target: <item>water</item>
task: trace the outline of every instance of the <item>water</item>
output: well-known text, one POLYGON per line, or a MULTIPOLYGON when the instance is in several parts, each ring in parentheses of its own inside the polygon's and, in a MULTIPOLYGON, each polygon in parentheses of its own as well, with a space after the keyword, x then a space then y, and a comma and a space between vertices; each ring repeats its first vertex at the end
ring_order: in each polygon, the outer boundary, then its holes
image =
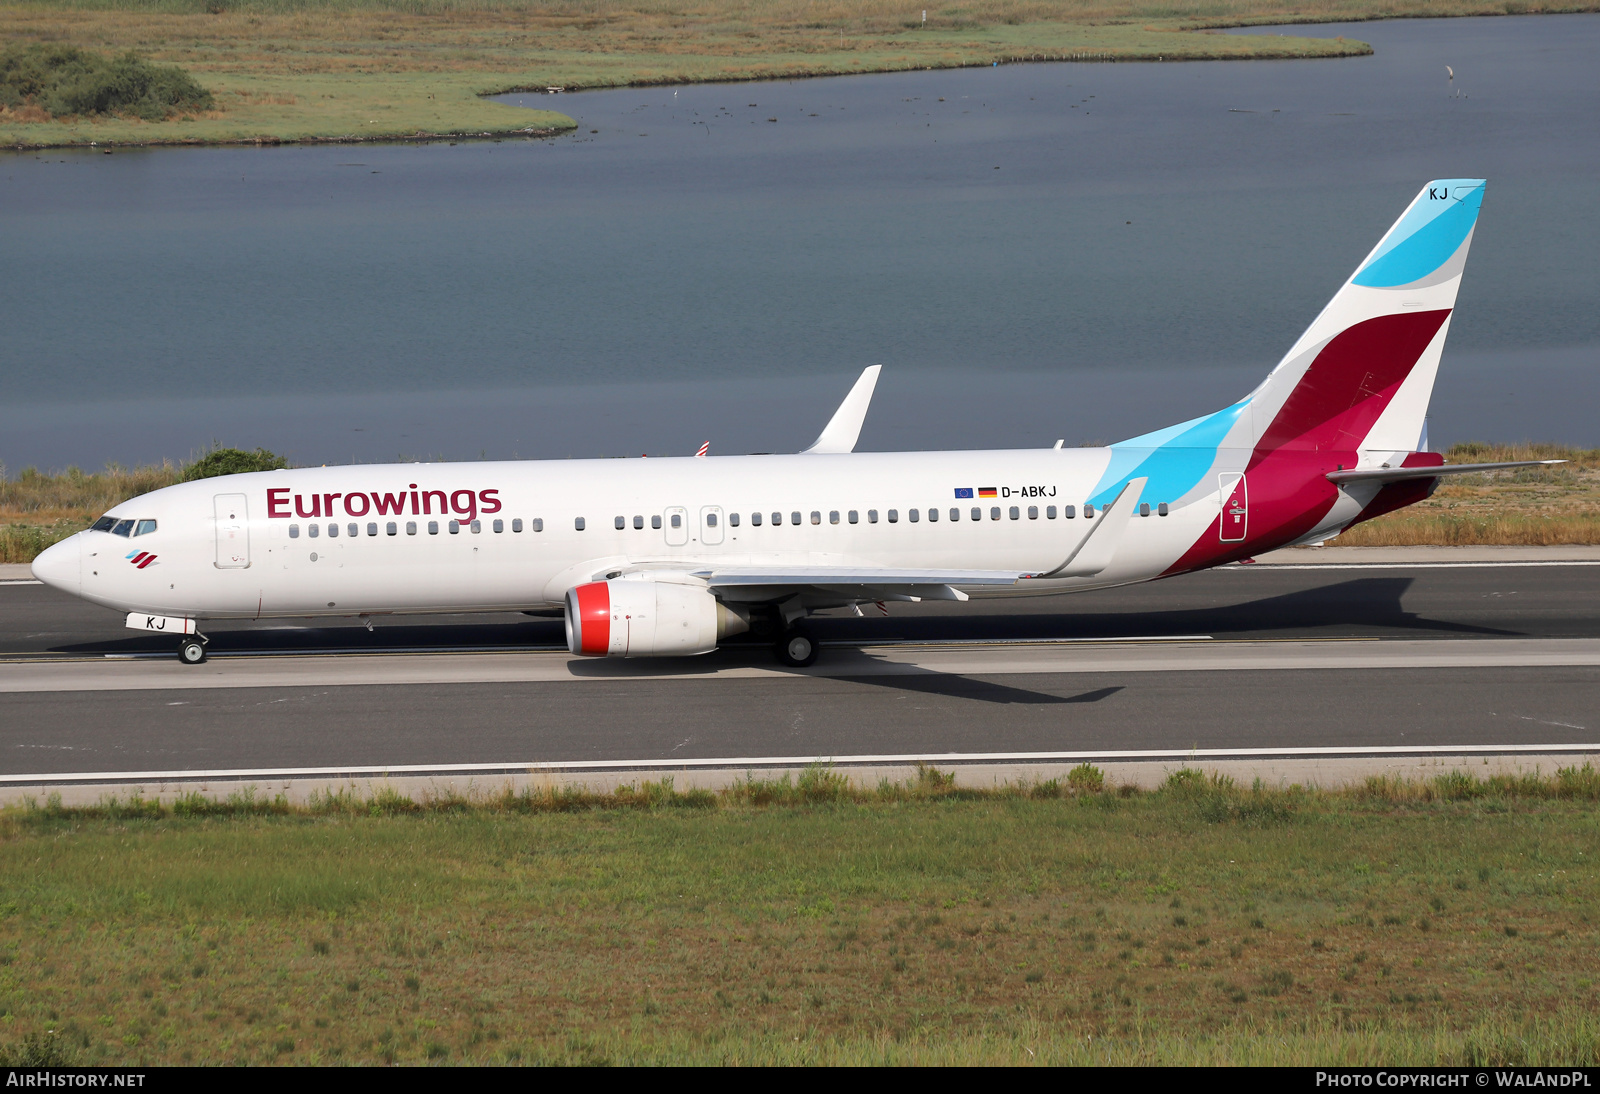
POLYGON ((1031 66, 507 99, 563 109, 583 124, 562 139, 457 145, 124 150, 0 156, 1 458, 9 468, 182 458, 211 441, 284 450, 298 462, 669 453, 792 450, 810 442, 861 366, 887 365, 861 448, 957 448, 1110 441, 1224 405, 1262 376, 1428 178, 1482 176, 1491 181, 1433 406, 1433 440, 1534 438, 1599 445, 1600 309, 1594 307, 1600 216, 1594 201, 1600 142, 1592 74, 1600 16, 1572 15, 1298 28, 1371 41, 1376 56, 1340 61, 1031 66))

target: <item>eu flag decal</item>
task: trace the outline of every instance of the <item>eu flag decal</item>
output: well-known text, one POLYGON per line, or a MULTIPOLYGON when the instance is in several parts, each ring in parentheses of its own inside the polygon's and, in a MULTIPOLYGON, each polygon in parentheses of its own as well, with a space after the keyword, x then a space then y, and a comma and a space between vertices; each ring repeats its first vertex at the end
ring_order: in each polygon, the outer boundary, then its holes
POLYGON ((973 496, 973 489, 969 487, 963 488, 955 488, 954 495, 956 499, 971 499, 973 496))

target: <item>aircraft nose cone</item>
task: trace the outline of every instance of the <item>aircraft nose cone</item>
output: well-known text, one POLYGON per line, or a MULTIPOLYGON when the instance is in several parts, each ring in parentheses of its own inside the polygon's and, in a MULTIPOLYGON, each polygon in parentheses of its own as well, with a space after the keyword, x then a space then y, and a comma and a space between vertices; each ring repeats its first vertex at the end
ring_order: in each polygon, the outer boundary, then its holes
POLYGON ((46 549, 32 562, 32 572, 35 578, 48 585, 75 595, 81 595, 81 541, 79 535, 75 535, 46 549))

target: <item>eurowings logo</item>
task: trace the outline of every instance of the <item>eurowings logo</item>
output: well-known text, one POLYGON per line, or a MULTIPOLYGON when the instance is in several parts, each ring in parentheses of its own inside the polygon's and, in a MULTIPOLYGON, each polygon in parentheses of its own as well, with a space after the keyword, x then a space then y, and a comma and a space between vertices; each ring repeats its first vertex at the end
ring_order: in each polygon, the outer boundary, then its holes
POLYGON ((155 554, 141 551, 136 553, 131 552, 125 557, 137 568, 142 569, 155 562, 157 557, 155 554))

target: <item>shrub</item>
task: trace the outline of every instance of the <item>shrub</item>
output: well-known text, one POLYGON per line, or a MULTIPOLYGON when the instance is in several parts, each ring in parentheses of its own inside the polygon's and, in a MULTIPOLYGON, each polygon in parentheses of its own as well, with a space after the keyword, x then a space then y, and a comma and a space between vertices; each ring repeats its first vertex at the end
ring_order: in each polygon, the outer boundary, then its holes
POLYGON ((1098 768, 1086 762, 1078 765, 1070 770, 1067 776, 1067 786, 1073 793, 1100 793, 1104 787, 1104 773, 1098 768))
POLYGON ((157 121, 181 113, 209 109, 214 105, 213 95, 180 68, 151 64, 131 52, 112 58, 57 43, 16 47, 0 52, 0 106, 12 108, 34 105, 55 116, 121 114, 157 121))
POLYGON ((181 481, 191 481, 210 477, 287 468, 288 460, 263 448, 258 448, 250 452, 234 448, 217 448, 184 469, 181 481))

